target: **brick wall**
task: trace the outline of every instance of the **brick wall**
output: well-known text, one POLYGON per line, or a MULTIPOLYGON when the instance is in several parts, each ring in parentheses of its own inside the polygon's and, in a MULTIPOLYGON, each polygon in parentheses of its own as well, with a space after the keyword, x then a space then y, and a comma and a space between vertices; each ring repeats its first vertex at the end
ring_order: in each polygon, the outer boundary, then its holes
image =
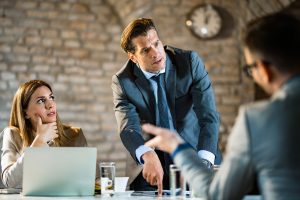
MULTIPOLYGON (((254 88, 252 83, 241 74, 240 66, 243 61, 240 42, 240 30, 246 20, 250 19, 253 13, 248 10, 249 5, 260 14, 256 4, 247 1, 231 0, 213 0, 207 1, 223 7, 230 14, 231 25, 225 28, 227 36, 208 41, 200 40, 192 36, 185 26, 186 14, 195 6, 205 1, 199 0, 106 0, 0 0, 0 130, 7 126, 12 98, 19 84, 32 79, 43 79, 52 85, 56 96, 60 117, 66 123, 82 127, 90 146, 98 147, 98 160, 111 160, 117 162, 118 175, 124 175, 125 163, 125 150, 117 134, 116 121, 114 117, 111 87, 111 77, 125 62, 126 56, 119 47, 120 36, 123 28, 133 19, 137 17, 151 17, 156 22, 162 41, 166 44, 186 49, 197 50, 204 60, 214 86, 218 108, 221 115, 222 124, 220 130, 222 147, 226 142, 227 136, 235 119, 239 104, 253 100, 254 88)), ((258 6, 268 6, 268 12, 278 10, 278 1, 273 0, 273 4, 262 3, 258 6)), ((283 1, 286 5, 290 1, 283 1)))

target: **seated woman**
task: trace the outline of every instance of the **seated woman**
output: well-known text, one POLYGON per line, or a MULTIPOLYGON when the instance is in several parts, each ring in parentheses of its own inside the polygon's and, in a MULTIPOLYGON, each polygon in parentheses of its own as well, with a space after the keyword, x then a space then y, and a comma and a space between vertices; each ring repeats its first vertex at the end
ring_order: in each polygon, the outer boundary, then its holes
POLYGON ((1 177, 4 184, 7 187, 21 188, 22 186, 24 149, 32 147, 43 147, 47 146, 64 147, 83 147, 88 145, 81 129, 62 124, 58 116, 52 90, 49 84, 41 80, 32 80, 21 85, 14 96, 9 123, 9 126, 3 130, 3 140, 1 164, 2 170, 1 177))

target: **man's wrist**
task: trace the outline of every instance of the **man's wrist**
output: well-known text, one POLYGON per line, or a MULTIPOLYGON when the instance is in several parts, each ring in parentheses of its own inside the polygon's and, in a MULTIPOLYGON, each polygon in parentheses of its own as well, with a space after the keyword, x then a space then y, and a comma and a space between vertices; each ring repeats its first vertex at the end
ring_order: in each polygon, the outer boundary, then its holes
POLYGON ((141 161, 142 161, 144 165, 145 161, 147 161, 149 158, 150 160, 153 156, 153 153, 156 154, 154 151, 147 151, 149 152, 145 152, 141 157, 141 161))
POLYGON ((180 151, 181 151, 188 148, 192 148, 191 147, 188 143, 182 143, 178 145, 172 153, 171 156, 174 160, 174 158, 180 151))

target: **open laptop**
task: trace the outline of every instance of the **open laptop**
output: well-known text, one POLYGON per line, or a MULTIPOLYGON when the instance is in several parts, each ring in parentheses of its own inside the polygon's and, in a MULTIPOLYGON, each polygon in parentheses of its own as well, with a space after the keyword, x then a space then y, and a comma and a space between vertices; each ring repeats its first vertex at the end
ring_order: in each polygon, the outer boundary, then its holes
POLYGON ((26 196, 85 196, 94 195, 95 186, 96 166, 97 151, 96 148, 84 147, 52 147, 50 148, 47 147, 43 148, 28 148, 25 150, 23 166, 23 181, 22 194, 26 196))

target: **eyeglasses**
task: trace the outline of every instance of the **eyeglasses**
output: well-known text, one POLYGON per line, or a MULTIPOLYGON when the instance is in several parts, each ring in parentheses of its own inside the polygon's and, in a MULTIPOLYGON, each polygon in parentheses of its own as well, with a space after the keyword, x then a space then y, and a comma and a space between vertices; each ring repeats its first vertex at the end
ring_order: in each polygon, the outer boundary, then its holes
POLYGON ((247 64, 243 65, 243 67, 242 68, 245 73, 249 78, 253 78, 253 74, 252 76, 253 72, 253 68, 257 66, 257 62, 255 60, 255 62, 251 64, 247 64))

